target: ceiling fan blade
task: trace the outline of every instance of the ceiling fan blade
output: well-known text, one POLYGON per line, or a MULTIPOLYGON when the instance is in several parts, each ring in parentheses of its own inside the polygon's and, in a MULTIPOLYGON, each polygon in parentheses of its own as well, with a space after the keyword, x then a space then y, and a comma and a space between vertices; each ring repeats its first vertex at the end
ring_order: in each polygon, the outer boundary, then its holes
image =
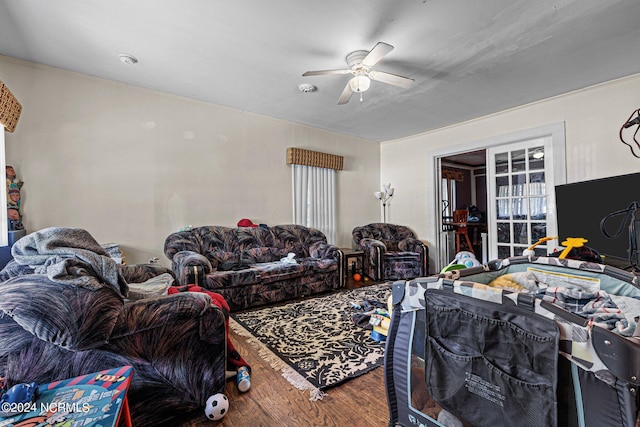
POLYGON ((386 72, 373 70, 369 72, 369 77, 373 80, 388 84, 405 88, 411 87, 414 82, 414 79, 386 72))
POLYGON ((362 64, 368 67, 371 67, 381 60, 384 56, 388 54, 388 53, 395 48, 387 43, 379 42, 374 47, 362 60, 362 64))
POLYGON ((302 76, 310 76, 329 75, 339 75, 348 74, 352 73, 352 71, 348 69, 343 69, 341 70, 324 70, 312 71, 308 71, 302 74, 302 76))
POLYGON ((337 104, 340 105, 346 104, 349 100, 353 92, 350 86, 351 85, 348 81, 343 91, 338 100, 337 104))

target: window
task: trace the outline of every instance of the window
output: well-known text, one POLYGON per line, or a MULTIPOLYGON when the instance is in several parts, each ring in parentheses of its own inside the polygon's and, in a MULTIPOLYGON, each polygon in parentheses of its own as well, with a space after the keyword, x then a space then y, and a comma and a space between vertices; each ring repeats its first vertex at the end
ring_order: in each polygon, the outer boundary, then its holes
POLYGON ((336 214, 335 191, 335 170, 333 169, 293 164, 294 208, 294 223, 318 229, 325 234, 329 243, 336 244, 336 214))

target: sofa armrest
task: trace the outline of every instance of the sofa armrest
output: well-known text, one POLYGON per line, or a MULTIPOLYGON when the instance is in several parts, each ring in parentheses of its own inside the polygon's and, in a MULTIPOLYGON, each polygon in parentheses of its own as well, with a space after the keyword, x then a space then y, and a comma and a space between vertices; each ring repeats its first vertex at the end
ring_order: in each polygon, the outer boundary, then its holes
POLYGON ((423 252, 426 246, 423 242, 417 239, 413 238, 406 238, 398 242, 398 250, 405 252, 410 252, 419 253, 423 252))
MULTIPOLYGON (((107 345, 101 348, 115 354, 124 355, 134 367, 138 379, 145 388, 129 389, 139 396, 145 396, 145 402, 154 401, 148 394, 160 391, 166 396, 174 396, 166 402, 179 404, 182 410, 192 410, 205 406, 208 396, 225 391, 226 348, 226 317, 220 308, 213 304, 210 296, 203 293, 183 292, 177 294, 141 300, 125 304, 107 345)), ((179 425, 174 420, 150 415, 150 420, 157 421, 146 425, 170 425, 179 425)))
POLYGON ((387 250, 386 245, 381 241, 376 239, 370 238, 364 238, 359 241, 358 247, 364 251, 370 251, 376 249, 383 253, 387 250))
POLYGON ((106 285, 95 289, 51 282, 45 275, 32 274, 14 278, 0 285, 0 316, 5 315, 9 316, 26 331, 41 340, 72 351, 81 351, 93 349, 104 345, 109 338, 124 304, 123 298, 113 287, 106 285))
POLYGON ((411 252, 420 254, 422 267, 422 275, 425 276, 429 274, 429 248, 425 243, 420 240, 413 238, 406 238, 399 242, 398 247, 400 251, 411 252))
POLYGON ((321 241, 317 241, 309 247, 309 253, 311 257, 321 259, 339 259, 341 255, 338 247, 332 244, 325 242, 321 241))
POLYGON ((357 245, 359 249, 363 251, 364 255, 365 274, 376 280, 381 280, 383 275, 382 273, 384 253, 385 254, 387 250, 386 246, 382 241, 371 238, 362 238, 357 245))
POLYGON ((193 276, 194 270, 203 280, 205 275, 213 271, 212 265, 204 255, 191 251, 181 251, 176 253, 175 253, 172 259, 172 270, 179 285, 196 284, 199 283, 187 283, 189 278, 193 276))
MULTIPOLYGON (((223 344, 226 338, 224 333, 226 319, 221 309, 213 304, 210 296, 204 293, 188 292, 174 294, 130 302, 125 305, 120 315, 110 338, 112 340, 144 332, 153 331, 153 335, 158 342, 163 341, 156 335, 161 334, 173 335, 185 332, 181 323, 191 323, 197 326, 197 334, 200 340, 213 344, 223 344)), ((155 352, 154 346, 150 346, 147 350, 155 352)))

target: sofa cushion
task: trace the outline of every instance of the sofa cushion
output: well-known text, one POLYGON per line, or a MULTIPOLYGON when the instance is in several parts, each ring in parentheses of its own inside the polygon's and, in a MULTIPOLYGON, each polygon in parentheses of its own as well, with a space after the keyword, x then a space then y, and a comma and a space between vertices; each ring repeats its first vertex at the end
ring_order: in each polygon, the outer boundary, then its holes
POLYGON ((255 265, 254 268, 259 272, 261 283, 268 283, 292 279, 299 277, 317 275, 337 270, 338 266, 338 262, 334 259, 301 258, 295 263, 288 263, 276 262, 260 264, 255 265))
POLYGON ((219 270, 206 276, 206 280, 205 287, 212 290, 229 287, 255 284, 259 282, 261 278, 258 270, 253 267, 244 267, 246 268, 226 271, 219 270))
POLYGON ((278 261, 287 255, 284 250, 273 247, 259 247, 243 251, 241 256, 241 260, 242 264, 249 265, 260 263, 266 263, 278 261))
POLYGON ((393 252, 398 250, 398 245, 397 241, 393 240, 385 239, 381 239, 382 242, 385 246, 387 251, 393 252))
POLYGON ((261 283, 269 283, 279 281, 287 280, 306 275, 307 269, 301 263, 284 263, 277 261, 279 262, 264 263, 255 265, 254 267, 258 272, 261 283))
POLYGON ((230 270, 237 266, 241 266, 239 254, 234 252, 229 252, 221 250, 214 250, 208 253, 207 258, 210 262, 213 270, 230 270))

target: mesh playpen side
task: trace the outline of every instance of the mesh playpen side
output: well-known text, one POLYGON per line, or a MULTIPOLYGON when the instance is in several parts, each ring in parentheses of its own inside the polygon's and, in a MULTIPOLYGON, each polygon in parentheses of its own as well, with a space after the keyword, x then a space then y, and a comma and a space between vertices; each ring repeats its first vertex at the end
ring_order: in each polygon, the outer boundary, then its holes
POLYGON ((385 381, 390 415, 389 426, 492 427, 506 426, 635 427, 637 422, 639 401, 637 389, 640 382, 640 330, 635 330, 640 314, 640 291, 637 277, 625 271, 598 264, 544 257, 514 257, 440 275, 393 283, 393 312, 385 354, 385 381))

